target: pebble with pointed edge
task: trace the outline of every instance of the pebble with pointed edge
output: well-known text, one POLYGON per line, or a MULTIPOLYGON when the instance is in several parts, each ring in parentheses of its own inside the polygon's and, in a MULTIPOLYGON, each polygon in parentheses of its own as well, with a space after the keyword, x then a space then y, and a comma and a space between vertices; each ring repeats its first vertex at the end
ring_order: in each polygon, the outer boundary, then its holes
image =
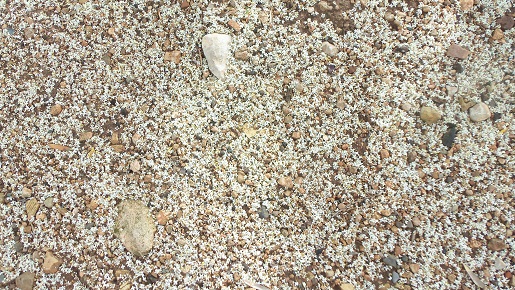
POLYGON ((480 102, 469 109, 469 113, 470 119, 474 122, 480 122, 489 119, 491 115, 491 112, 489 108, 485 103, 481 102, 480 102))
POLYGON ((118 214, 115 225, 114 234, 119 238, 126 249, 136 256, 143 256, 151 250, 153 246, 154 235, 156 231, 156 225, 151 217, 149 208, 140 201, 131 200, 127 200, 120 203, 118 207, 118 214))
POLYGON ((15 281, 16 286, 18 289, 25 290, 32 290, 35 278, 35 273, 29 272, 24 272, 24 273, 17 277, 15 281))
POLYGON ((228 58, 230 51, 231 36, 223 34, 218 34, 209 34, 204 36, 202 40, 202 48, 205 56, 208 62, 208 66, 210 70, 215 76, 221 80, 224 80, 227 67, 228 58))
POLYGON ((43 270, 44 273, 49 274, 54 274, 58 272, 60 265, 64 262, 50 251, 47 251, 45 255, 44 261, 42 266, 43 270))

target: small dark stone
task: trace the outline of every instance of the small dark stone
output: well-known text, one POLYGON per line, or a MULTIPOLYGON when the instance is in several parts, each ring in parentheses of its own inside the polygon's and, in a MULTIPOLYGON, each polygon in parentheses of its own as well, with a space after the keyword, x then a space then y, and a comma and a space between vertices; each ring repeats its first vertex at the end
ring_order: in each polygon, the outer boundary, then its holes
POLYGON ((406 222, 406 227, 410 229, 412 229, 414 227, 412 221, 411 222, 410 220, 406 222))
POLYGON ((485 102, 489 100, 490 98, 489 94, 485 93, 482 93, 481 96, 480 95, 482 101, 485 102))
POLYGON ((399 265, 398 265, 396 257, 392 255, 388 255, 383 258, 383 262, 388 265, 395 268, 398 268, 399 265))
POLYGON ((464 67, 459 63, 456 63, 453 65, 453 69, 456 70, 457 73, 462 73, 464 71, 464 67))
POLYGON ((319 256, 323 253, 324 249, 322 248, 318 248, 320 249, 316 249, 315 252, 316 255, 319 256))
POLYGON ((456 137, 457 132, 456 125, 451 123, 448 123, 448 128, 447 132, 443 135, 442 140, 442 144, 448 148, 452 148, 454 141, 456 137))
POLYGON ((264 205, 262 205, 259 211, 259 213, 258 213, 260 218, 264 219, 268 219, 270 215, 267 209, 264 205))
POLYGON ((86 229, 89 230, 95 226, 95 224, 93 223, 87 223, 85 226, 86 229))
POLYGON ((408 45, 400 45, 395 48, 395 52, 401 53, 405 53, 409 51, 410 50, 408 45))
POLYGON ((14 245, 14 250, 18 253, 22 253, 24 249, 24 247, 22 243, 20 242, 16 242, 14 245))
POLYGON ((129 112, 126 108, 122 108, 120 111, 120 113, 123 117, 127 117, 129 113, 129 112))
POLYGON ((333 64, 328 64, 327 66, 327 70, 329 74, 333 74, 335 71, 335 65, 333 64))
POLYGON ((495 112, 493 115, 493 120, 494 122, 502 118, 502 114, 498 112, 495 112))
POLYGON ((445 180, 446 183, 452 183, 454 180, 452 176, 447 176, 445 180))
POLYGON ((402 257, 401 255, 401 259, 404 263, 408 262, 409 259, 407 255, 403 255, 402 257))
POLYGON ((290 102, 292 98, 293 94, 293 89, 291 88, 287 88, 283 95, 283 99, 287 102, 290 102))
POLYGON ((147 284, 153 284, 157 282, 158 281, 158 277, 155 277, 155 276, 151 274, 147 274, 146 279, 147 284))
POLYGON ((498 19, 497 20, 496 22, 501 26, 501 29, 505 31, 510 29, 514 27, 515 25, 515 18, 507 13, 505 15, 498 19))
POLYGON ((417 156, 417 154, 416 153, 411 151, 412 152, 408 152, 407 157, 408 164, 409 163, 411 163, 415 161, 417 156))

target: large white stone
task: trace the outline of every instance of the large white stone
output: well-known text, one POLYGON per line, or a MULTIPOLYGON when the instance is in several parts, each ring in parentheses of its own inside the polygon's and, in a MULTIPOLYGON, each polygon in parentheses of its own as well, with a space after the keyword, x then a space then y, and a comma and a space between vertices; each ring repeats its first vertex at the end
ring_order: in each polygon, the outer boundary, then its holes
POLYGON ((115 225, 114 233, 121 241, 124 246, 135 256, 142 256, 148 253, 152 249, 154 236, 156 229, 155 223, 150 215, 150 210, 142 202, 133 200, 125 200, 118 207, 118 214, 115 225))
POLYGON ((478 122, 486 120, 490 118, 491 114, 491 112, 489 108, 485 103, 481 102, 480 102, 469 109, 469 113, 470 119, 474 122, 478 122))
POLYGON ((225 78, 225 74, 227 67, 228 58, 230 51, 231 36, 223 34, 218 34, 209 34, 204 36, 202 40, 202 48, 205 56, 208 62, 208 66, 211 72, 218 78, 222 80, 225 78))

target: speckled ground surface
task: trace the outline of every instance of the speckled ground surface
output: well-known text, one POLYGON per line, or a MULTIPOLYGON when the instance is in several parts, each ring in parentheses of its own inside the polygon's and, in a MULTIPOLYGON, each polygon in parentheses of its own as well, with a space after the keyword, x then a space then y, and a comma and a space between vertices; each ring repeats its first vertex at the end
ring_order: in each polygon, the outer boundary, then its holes
POLYGON ((515 100, 513 2, 509 0, 453 1, 273 1, 134 1, 130 4, 107 1, 0 1, 0 287, 41 289, 245 289, 247 279, 272 289, 472 289, 482 283, 495 290, 515 287, 514 128, 515 100), (139 200, 148 206, 157 228, 151 251, 142 257, 132 256, 113 232, 119 202, 130 199, 139 200), (208 32, 232 35, 231 52, 225 81, 220 81, 209 72, 200 43, 208 32), (469 107, 482 101, 492 113, 489 119, 472 123, 469 107), (419 110, 425 105, 441 115, 434 124, 422 121, 419 110), (454 57, 448 50, 453 43, 470 52, 465 58, 454 57), (333 58, 321 50, 324 41, 335 45, 339 52, 333 58))

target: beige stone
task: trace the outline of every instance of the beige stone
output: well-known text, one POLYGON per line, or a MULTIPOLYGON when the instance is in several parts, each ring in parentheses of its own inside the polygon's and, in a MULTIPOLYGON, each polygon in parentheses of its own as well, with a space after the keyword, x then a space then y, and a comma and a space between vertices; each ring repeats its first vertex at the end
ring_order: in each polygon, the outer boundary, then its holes
POLYGON ((485 103, 481 102, 480 102, 469 109, 469 115, 470 119, 474 122, 480 122, 486 120, 488 120, 491 116, 491 112, 489 108, 485 103))
POLYGON ((138 160, 135 160, 130 163, 130 170, 134 172, 139 172, 141 168, 141 166, 138 160))
POLYGON ((80 141, 86 141, 92 138, 93 134, 92 132, 84 132, 80 135, 79 140, 80 141))
POLYGON ((154 235, 156 231, 156 225, 151 217, 149 208, 142 203, 144 202, 133 200, 127 200, 120 203, 118 207, 118 215, 115 222, 114 234, 119 238, 127 250, 136 256, 144 256, 152 249, 154 241, 154 235))
POLYGON ((40 206, 40 205, 35 197, 26 202, 26 211, 28 218, 30 218, 34 217, 38 210, 40 206))
POLYGON ((468 10, 472 9, 472 8, 474 4, 474 0, 460 0, 460 5, 461 9, 465 11, 468 10))
POLYGON ((492 35, 492 40, 500 40, 504 38, 504 34, 502 30, 498 28, 496 29, 495 29, 492 35))
POLYGON ((55 105, 50 108, 50 113, 52 116, 56 116, 60 114, 61 113, 63 109, 62 105, 58 104, 55 105))
POLYGON ((341 284, 340 287, 341 290, 353 290, 355 289, 353 285, 349 283, 343 283, 345 284, 341 284))
POLYGON ((323 42, 322 45, 322 51, 326 54, 332 57, 336 56, 338 53, 338 48, 334 45, 328 42, 323 42))
POLYGON ((16 287, 21 290, 32 290, 33 288, 35 277, 35 273, 29 272, 24 272, 24 273, 18 276, 15 281, 16 287))
POLYGON ((506 243, 503 243, 505 242, 499 239, 495 238, 489 241, 487 245, 488 249, 492 250, 493 251, 500 251, 505 249, 508 247, 506 243))
POLYGON ((424 122, 429 123, 434 123, 441 119, 441 113, 437 110, 431 107, 425 106, 423 108, 422 106, 420 113, 420 117, 424 122))
POLYGON ((461 59, 466 59, 470 53, 470 51, 458 45, 454 44, 452 44, 448 49, 446 54, 450 57, 453 57, 461 59))
POLYGON ((61 259, 55 256, 51 251, 47 251, 45 255, 44 261, 42 266, 43 268, 43 272, 47 274, 53 274, 57 273, 60 266, 63 263, 61 259))
POLYGON ((53 143, 47 145, 52 149, 58 150, 61 151, 67 151, 71 150, 71 148, 67 146, 59 144, 51 144, 53 143))
POLYGON ((32 191, 31 189, 27 187, 23 187, 22 190, 22 195, 21 193, 22 198, 27 198, 31 196, 32 196, 32 191))
POLYGON ((236 31, 240 31, 241 29, 241 25, 235 21, 233 20, 229 20, 228 23, 228 25, 236 31))
POLYGON ((181 57, 182 55, 180 51, 174 50, 176 51, 169 51, 165 52, 164 56, 164 60, 166 61, 170 61, 176 64, 179 64, 181 60, 181 57))
POLYGON ((279 185, 285 188, 293 188, 293 182, 291 177, 282 177, 278 179, 277 182, 279 185))

